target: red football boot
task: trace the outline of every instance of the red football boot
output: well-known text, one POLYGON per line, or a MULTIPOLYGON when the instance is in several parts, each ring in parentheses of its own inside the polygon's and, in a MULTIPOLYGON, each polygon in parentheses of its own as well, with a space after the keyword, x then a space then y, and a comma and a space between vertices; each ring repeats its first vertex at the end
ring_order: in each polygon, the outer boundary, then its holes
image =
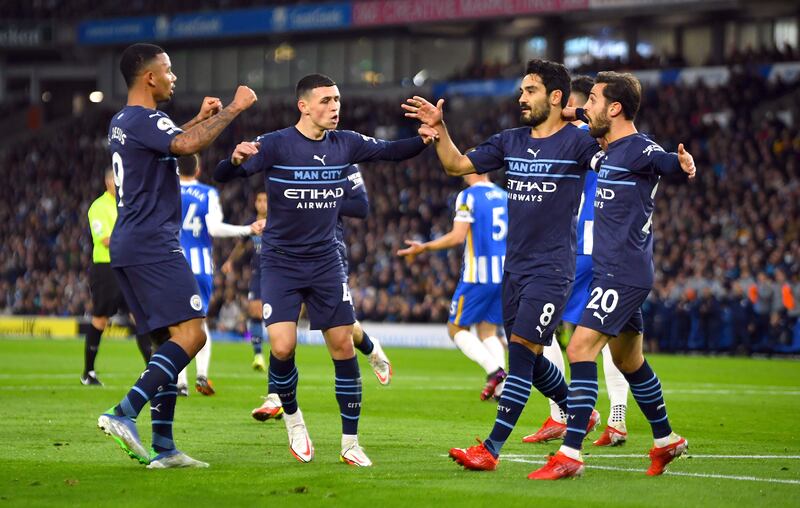
POLYGON ((457 463, 470 470, 491 471, 495 470, 500 460, 494 457, 486 448, 483 443, 478 439, 478 444, 465 449, 459 448, 454 448, 449 451, 449 456, 457 463))
POLYGON ((584 462, 573 459, 559 451, 554 455, 550 456, 548 462, 538 470, 534 471, 528 475, 528 479, 535 480, 555 480, 567 478, 577 477, 581 476, 584 470, 584 462))
POLYGON ((668 464, 685 453, 688 448, 688 443, 686 439, 677 435, 675 436, 679 439, 675 442, 663 447, 653 447, 648 454, 651 460, 651 464, 646 474, 650 476, 655 476, 660 475, 665 471, 668 464))

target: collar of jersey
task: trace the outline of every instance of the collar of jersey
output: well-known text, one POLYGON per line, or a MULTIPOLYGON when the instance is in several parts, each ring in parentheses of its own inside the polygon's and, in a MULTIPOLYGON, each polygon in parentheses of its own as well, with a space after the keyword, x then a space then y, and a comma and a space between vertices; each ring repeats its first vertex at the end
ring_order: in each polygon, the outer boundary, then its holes
POLYGON ((184 186, 195 185, 199 182, 195 179, 191 179, 193 180, 186 180, 188 181, 180 180, 180 185, 184 186))

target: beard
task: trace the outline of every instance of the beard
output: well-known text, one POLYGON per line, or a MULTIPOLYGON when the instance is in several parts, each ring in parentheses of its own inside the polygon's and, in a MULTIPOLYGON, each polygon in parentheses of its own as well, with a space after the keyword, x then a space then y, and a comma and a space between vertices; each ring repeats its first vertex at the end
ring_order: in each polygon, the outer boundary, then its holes
POLYGON ((551 110, 550 104, 545 102, 539 105, 536 105, 530 109, 523 112, 520 117, 520 122, 524 125, 535 127, 543 123, 549 117, 551 110), (524 115, 527 112, 529 116, 524 115))
POLYGON ((604 137, 609 132, 610 128, 610 121, 608 117, 605 113, 601 113, 595 119, 590 118, 589 129, 589 134, 594 138, 600 138, 604 137))

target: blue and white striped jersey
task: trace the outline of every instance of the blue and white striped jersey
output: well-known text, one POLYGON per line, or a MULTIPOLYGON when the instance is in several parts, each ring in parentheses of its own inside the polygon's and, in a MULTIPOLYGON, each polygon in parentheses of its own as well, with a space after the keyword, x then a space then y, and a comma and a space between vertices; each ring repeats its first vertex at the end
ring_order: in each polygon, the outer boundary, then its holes
POLYGON ((506 249, 506 238, 508 230, 507 192, 491 182, 479 182, 461 191, 456 200, 454 221, 470 223, 465 243, 461 280, 466 283, 497 284, 502 282, 503 269, 506 249))

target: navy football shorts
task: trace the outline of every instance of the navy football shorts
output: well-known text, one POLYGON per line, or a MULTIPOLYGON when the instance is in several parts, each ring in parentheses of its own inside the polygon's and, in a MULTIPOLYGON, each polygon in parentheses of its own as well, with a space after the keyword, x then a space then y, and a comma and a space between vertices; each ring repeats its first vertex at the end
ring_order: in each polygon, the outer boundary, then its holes
POLYGON ((650 292, 650 288, 641 288, 619 284, 605 279, 594 278, 591 285, 589 299, 583 312, 579 325, 602 333, 609 336, 616 336, 624 331, 643 332, 643 319, 641 308, 650 292))
POLYGON ((261 281, 262 315, 265 326, 280 322, 297 322, 302 302, 306 304, 311 328, 322 330, 338 326, 349 325, 355 323, 355 314, 341 257, 337 249, 324 257, 313 259, 303 259, 275 252, 262 252, 261 267, 261 281))
POLYGON ((506 335, 510 340, 512 333, 532 343, 548 346, 551 342, 553 335, 562 318, 563 313, 569 294, 571 283, 568 279, 551 278, 533 274, 522 275, 504 272, 503 281, 503 310, 504 326, 506 335))
POLYGON ((191 269, 183 254, 177 252, 173 259, 156 263, 113 268, 118 281, 120 289, 136 322, 137 333, 143 334, 193 319, 205 317, 202 300, 197 282, 191 269))

